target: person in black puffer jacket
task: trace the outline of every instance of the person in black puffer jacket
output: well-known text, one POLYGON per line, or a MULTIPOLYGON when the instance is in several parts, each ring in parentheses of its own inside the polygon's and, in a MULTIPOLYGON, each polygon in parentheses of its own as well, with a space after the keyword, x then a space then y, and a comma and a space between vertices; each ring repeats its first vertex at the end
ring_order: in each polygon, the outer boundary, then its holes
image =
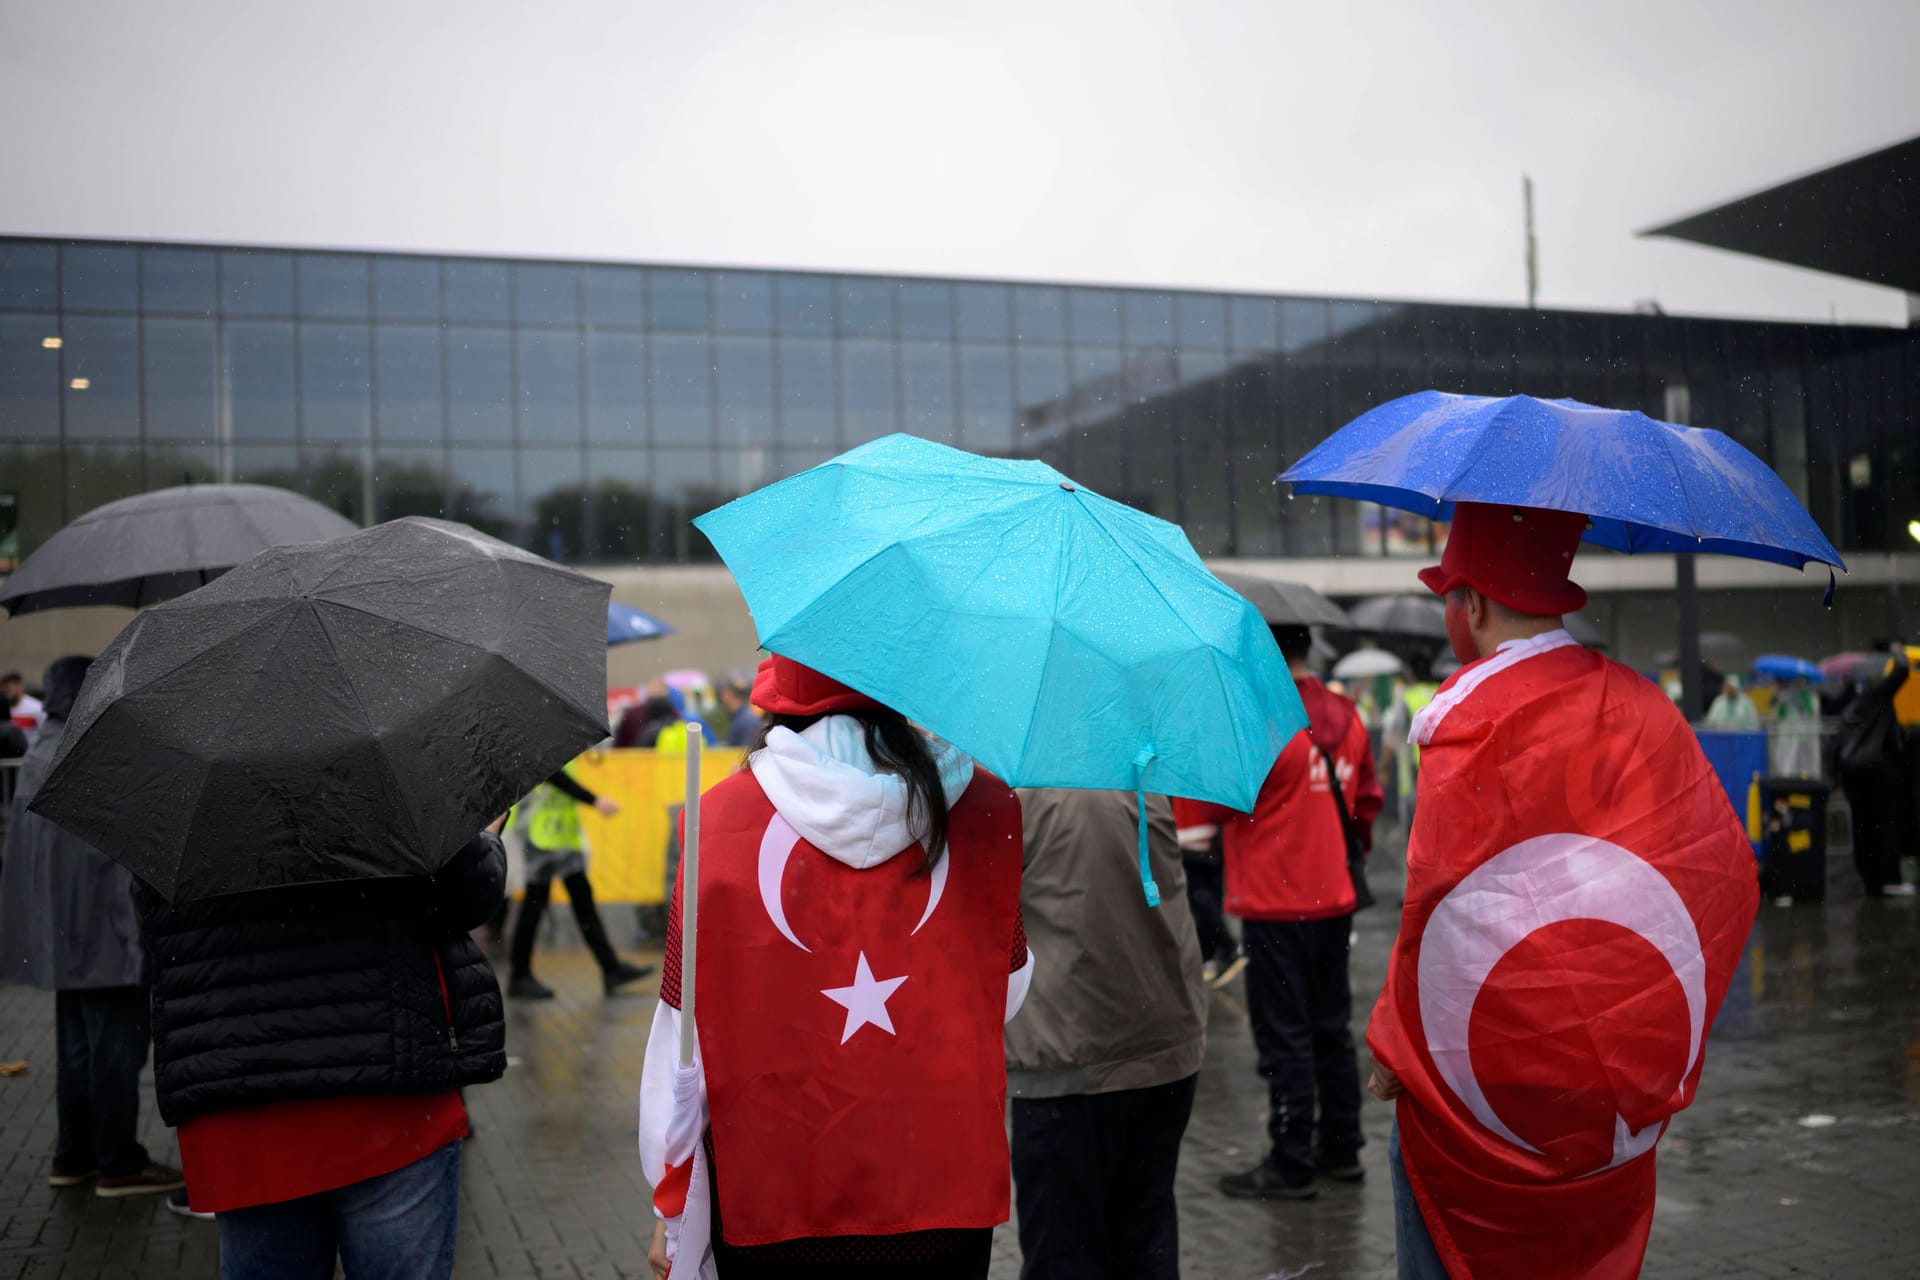
POLYGON ((467 933, 487 920, 505 892, 505 857, 494 824, 431 877, 350 881, 253 892, 170 906, 142 890, 142 922, 152 959, 155 1084, 160 1113, 177 1132, 193 1208, 219 1214, 224 1279, 330 1272, 336 1249, 348 1277, 446 1277, 452 1268, 461 1139, 470 1131, 460 1088, 499 1079, 506 1067, 502 994, 484 955, 467 933))

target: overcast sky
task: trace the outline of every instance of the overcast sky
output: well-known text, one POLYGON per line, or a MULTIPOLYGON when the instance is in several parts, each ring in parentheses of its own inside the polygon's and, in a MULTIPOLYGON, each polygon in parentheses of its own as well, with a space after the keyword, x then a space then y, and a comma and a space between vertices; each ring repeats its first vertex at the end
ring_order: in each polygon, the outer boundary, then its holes
POLYGON ((1904 322, 1898 293, 1634 233, 1642 228, 1920 132, 1920 4, 1909 0, 1529 3, 1162 0, 789 0, 582 0, 273 4, 170 0, 0 1, 0 231, 912 272, 1512 303, 1523 299, 1521 172, 1536 180, 1543 305, 1623 309, 1651 297, 1673 312, 1904 322))

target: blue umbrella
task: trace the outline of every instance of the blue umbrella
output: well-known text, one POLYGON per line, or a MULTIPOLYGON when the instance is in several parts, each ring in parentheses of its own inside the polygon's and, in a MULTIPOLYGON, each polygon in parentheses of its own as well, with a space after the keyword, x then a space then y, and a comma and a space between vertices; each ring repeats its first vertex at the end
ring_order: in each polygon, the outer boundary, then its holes
POLYGON ((1752 663, 1753 673, 1777 680, 1786 680, 1801 678, 1816 682, 1824 680, 1826 676, 1817 665, 1807 660, 1793 656, 1777 654, 1762 654, 1752 663))
POLYGON ((1362 499, 1446 521, 1456 500, 1581 512, 1591 521, 1583 540, 1624 552, 1696 552, 1740 556, 1800 568, 1813 561, 1844 570, 1843 560, 1784 483, 1760 459, 1718 431, 1677 426, 1634 412, 1601 408, 1570 400, 1470 396, 1425 390, 1378 406, 1341 428, 1280 477, 1298 491, 1362 499))
POLYGON ((607 623, 606 644, 612 646, 629 642, 659 638, 672 633, 675 629, 665 622, 631 606, 611 601, 607 607, 607 623))
MULTIPOLYGON (((902 712, 952 742, 1014 786, 1134 789, 1215 801, 1249 812, 1275 758, 1306 720, 1281 656, 1256 608, 1208 572, 1177 527, 1081 488, 1044 463, 981 457, 906 435, 892 435, 711 511, 694 522, 727 562, 747 599, 763 647, 814 667, 902 712)), ((1159 901, 1146 870, 1143 801, 1140 849, 1149 902, 1159 901)))

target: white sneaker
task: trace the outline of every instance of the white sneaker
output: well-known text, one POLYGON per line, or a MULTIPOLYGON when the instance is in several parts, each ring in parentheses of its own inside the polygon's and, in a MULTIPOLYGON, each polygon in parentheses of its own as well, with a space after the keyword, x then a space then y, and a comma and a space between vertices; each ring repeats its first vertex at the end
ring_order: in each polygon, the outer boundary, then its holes
POLYGON ((1915 885, 1904 883, 1885 885, 1883 891, 1888 896, 1910 897, 1916 895, 1915 885))

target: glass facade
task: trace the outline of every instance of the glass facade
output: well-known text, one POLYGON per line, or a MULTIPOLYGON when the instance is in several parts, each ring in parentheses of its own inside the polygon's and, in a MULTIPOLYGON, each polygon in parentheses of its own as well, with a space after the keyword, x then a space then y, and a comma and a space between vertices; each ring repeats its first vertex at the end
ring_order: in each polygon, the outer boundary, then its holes
POLYGON ((1566 396, 1722 429, 1775 466, 1844 551, 1899 547, 1920 504, 1920 331, 1293 297, 648 266, 0 238, 0 496, 14 494, 20 553, 92 505, 181 481, 262 481, 303 491, 357 521, 444 513, 565 561, 689 561, 713 557, 689 518, 741 493, 898 429, 985 453, 1041 457, 1100 492, 1182 524, 1202 554, 1242 557, 1427 554, 1432 534, 1421 521, 1356 504, 1288 497, 1273 478, 1335 428, 1378 402, 1419 389, 1566 396))

